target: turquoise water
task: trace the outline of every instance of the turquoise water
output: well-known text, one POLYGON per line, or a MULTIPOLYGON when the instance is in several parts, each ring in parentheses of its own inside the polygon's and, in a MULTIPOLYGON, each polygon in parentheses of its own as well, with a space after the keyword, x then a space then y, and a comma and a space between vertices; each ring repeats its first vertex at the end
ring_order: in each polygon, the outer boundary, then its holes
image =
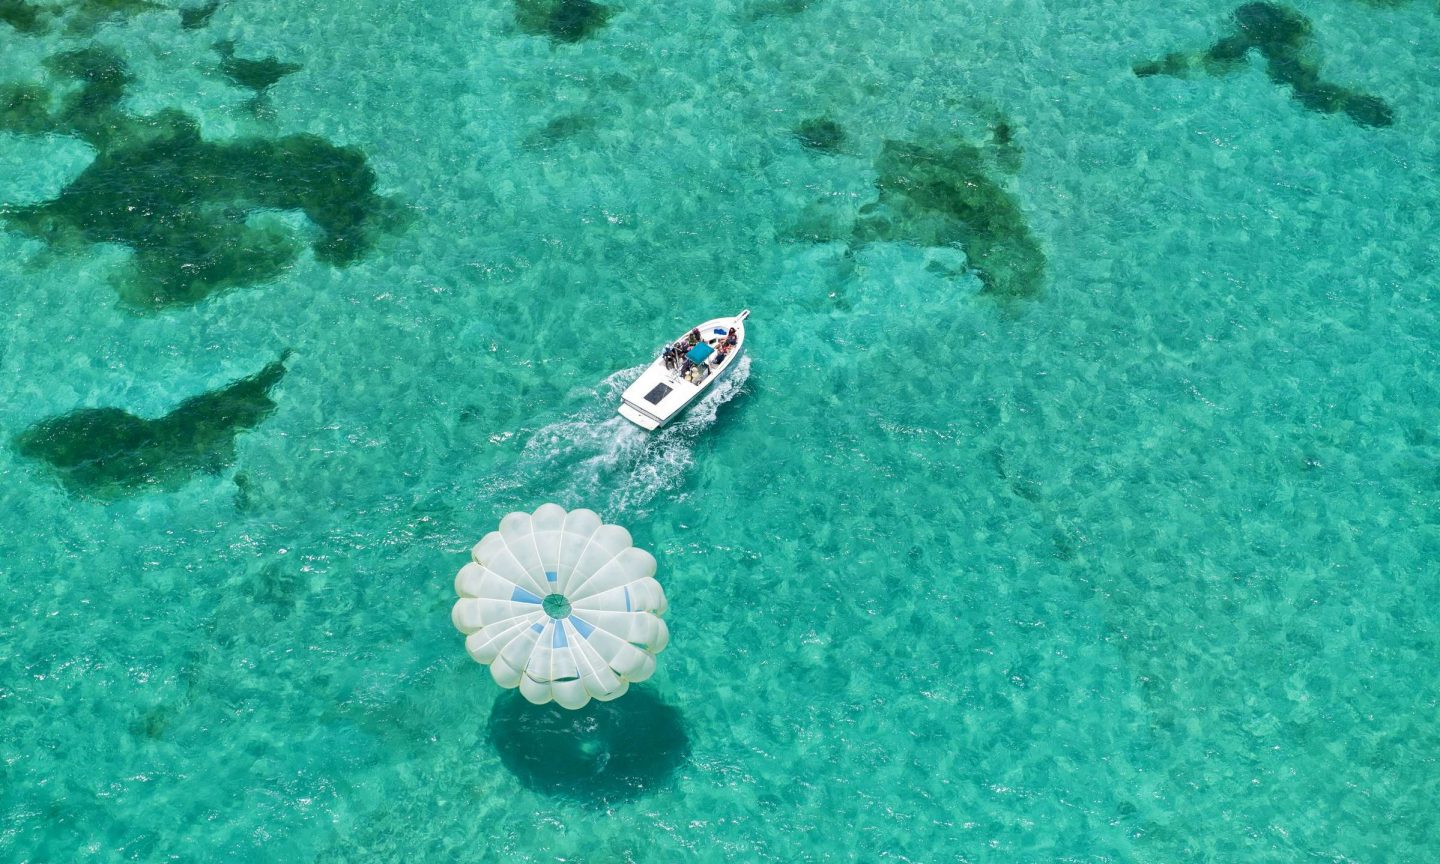
POLYGON ((0 3, 0 220, 0 405, 0 858, 7 860, 396 861, 1433 862, 1439 855, 1440 458, 1436 225, 1440 158, 1440 17, 1431 3, 1303 2, 1304 99, 1255 50, 1228 67, 1202 55, 1235 28, 1227 3, 680 2, 592 9, 582 4, 223 0, 208 20, 184 28, 176 4, 69 3, 64 14, 0 3), (550 501, 595 508, 658 556, 673 638, 654 679, 604 711, 573 718, 527 711, 469 659, 449 619, 454 571, 504 513, 550 501), (661 340, 694 320, 750 307, 749 366, 677 426, 649 439, 610 417, 617 394, 661 340), (227 39, 234 57, 300 65, 265 88, 238 86, 212 45, 227 39), (1393 124, 1359 123, 1322 83, 1383 100, 1393 124), (238 408, 223 395, 290 349, 282 377, 238 408), (131 468, 115 478, 53 464, 60 452, 131 468), (1132 67, 1174 54, 1173 74, 1138 76, 1132 67), (110 418, 64 440, 26 435, 110 418))

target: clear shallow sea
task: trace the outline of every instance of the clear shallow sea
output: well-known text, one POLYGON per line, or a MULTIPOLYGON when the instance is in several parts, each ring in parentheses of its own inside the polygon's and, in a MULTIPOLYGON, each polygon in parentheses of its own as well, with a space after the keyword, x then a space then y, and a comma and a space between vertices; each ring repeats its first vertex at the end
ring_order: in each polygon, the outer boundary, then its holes
MULTIPOLYGON (((1378 129, 1307 109, 1267 78, 1258 56, 1230 76, 1135 77, 1132 63, 1207 46, 1229 29, 1227 3, 694 2, 619 6, 604 27, 575 44, 524 33, 510 2, 223 2, 207 26, 186 31, 171 9, 99 17, 23 34, 0 23, 0 82, 42 82, 45 56, 98 44, 119 53, 133 78, 120 106, 133 117, 179 107, 214 141, 305 132, 359 150, 408 219, 347 267, 318 260, 307 247, 278 277, 158 311, 123 305, 114 286, 129 254, 123 246, 55 244, 0 230, 0 634, 0 858, 16 861, 397 861, 1430 862, 1440 857, 1440 461, 1436 217, 1440 193, 1440 16, 1430 3, 1302 2, 1324 78, 1385 98, 1396 122, 1378 129), (651 683, 576 729, 527 726, 449 624, 453 573, 505 512, 550 501, 595 508, 659 557, 673 638, 651 683), (1021 300, 990 297, 949 251, 815 236, 873 200, 883 141, 992 143, 1002 122, 1013 145, 985 158, 1046 258, 1043 290, 1021 300), (272 415, 236 438, 234 460, 169 489, 109 496, 79 494, 12 443, 36 422, 82 408, 115 406, 147 418, 255 371, 293 348, 272 415), (749 306, 751 365, 715 403, 649 442, 609 418, 616 391, 660 340, 694 320, 749 306), (275 83, 259 113, 216 70, 215 40, 303 67, 275 83), (838 153, 806 149, 790 131, 817 116, 844 127, 838 153)), ((84 170, 94 152, 73 136, 0 134, 0 203, 43 203, 84 170)))

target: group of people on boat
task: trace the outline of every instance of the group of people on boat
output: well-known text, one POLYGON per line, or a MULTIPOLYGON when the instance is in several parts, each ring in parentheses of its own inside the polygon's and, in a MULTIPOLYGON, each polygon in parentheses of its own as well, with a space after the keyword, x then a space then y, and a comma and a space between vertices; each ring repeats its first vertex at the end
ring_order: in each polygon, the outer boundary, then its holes
MULTIPOLYGON (((693 362, 688 355, 689 351, 703 340, 699 328, 693 328, 687 336, 672 345, 668 345, 662 352, 662 358, 667 369, 673 371, 678 371, 682 377, 697 385, 707 377, 710 371, 706 362, 693 362)), ((737 328, 731 327, 725 336, 708 342, 715 352, 710 362, 716 367, 723 365, 729 354, 738 344, 737 328)))

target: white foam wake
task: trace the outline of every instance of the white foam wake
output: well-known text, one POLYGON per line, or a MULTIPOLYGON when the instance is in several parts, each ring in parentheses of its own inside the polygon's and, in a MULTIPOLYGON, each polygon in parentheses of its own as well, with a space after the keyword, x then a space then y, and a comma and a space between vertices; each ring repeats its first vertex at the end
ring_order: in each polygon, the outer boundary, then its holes
POLYGON ((693 448, 699 437, 715 422, 719 407, 741 393, 750 371, 750 357, 744 356, 738 365, 675 421, 655 433, 642 430, 615 414, 623 390, 645 369, 643 365, 613 373, 598 384, 584 409, 540 429, 525 443, 517 470, 527 475, 535 472, 554 477, 559 486, 555 495, 595 506, 603 501, 611 514, 639 509, 660 494, 675 488, 693 463, 693 448))

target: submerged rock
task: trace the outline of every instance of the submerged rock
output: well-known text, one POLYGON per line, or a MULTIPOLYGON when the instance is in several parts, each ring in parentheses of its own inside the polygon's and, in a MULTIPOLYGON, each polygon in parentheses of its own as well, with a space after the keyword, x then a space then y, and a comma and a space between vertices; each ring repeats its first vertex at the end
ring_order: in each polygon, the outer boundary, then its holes
POLYGON ((604 27, 614 12, 610 8, 587 0, 516 0, 516 21, 522 30, 532 35, 546 36, 556 41, 571 43, 581 41, 604 27))
POLYGON ((268 394, 284 375, 288 350, 280 359, 265 366, 260 372, 221 388, 185 400, 161 418, 145 419, 118 408, 82 409, 35 424, 16 439, 15 446, 23 456, 47 462, 70 492, 102 498, 113 498, 147 488, 176 489, 198 473, 217 474, 234 461, 234 436, 261 423, 277 405, 268 394))
POLYGON ((1234 31, 1220 39, 1203 52, 1174 52, 1159 60, 1134 64, 1133 71, 1139 77, 1162 75, 1187 78, 1197 67, 1213 75, 1222 75, 1239 67, 1252 49, 1265 58, 1268 77, 1277 84, 1289 87, 1294 99, 1309 110, 1327 114, 1344 113, 1355 123, 1369 127, 1390 126, 1394 121, 1393 111, 1387 103, 1378 97, 1325 81, 1320 75, 1318 64, 1309 56, 1313 29, 1310 20, 1294 9, 1266 2, 1255 2, 1238 7, 1233 14, 1234 31))
POLYGON ((98 151, 94 161, 53 200, 31 206, 0 207, 0 224, 44 240, 60 250, 85 251, 91 244, 116 243, 133 250, 131 271, 119 280, 122 299, 135 306, 152 309, 195 302, 227 288, 264 282, 277 276, 296 259, 300 246, 291 228, 265 211, 301 211, 319 232, 310 245, 319 260, 342 267, 354 262, 372 246, 379 234, 398 224, 398 207, 373 191, 377 180, 362 152, 307 134, 213 142, 202 139, 197 121, 176 109, 137 119, 118 108, 130 79, 122 61, 104 49, 92 48, 56 55, 47 62, 55 76, 79 81, 52 114, 48 89, 27 84, 0 92, 0 129, 31 134, 60 133, 82 138, 98 151))

